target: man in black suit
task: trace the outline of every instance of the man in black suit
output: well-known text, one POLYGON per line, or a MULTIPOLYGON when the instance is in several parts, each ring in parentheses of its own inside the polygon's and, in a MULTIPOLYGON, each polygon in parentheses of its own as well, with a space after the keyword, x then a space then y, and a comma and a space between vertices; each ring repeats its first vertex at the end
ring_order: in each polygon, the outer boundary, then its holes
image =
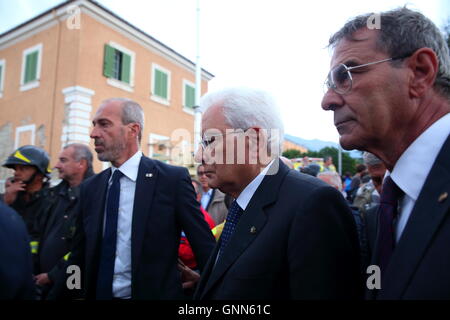
POLYGON ((197 151, 196 160, 202 162, 211 188, 217 188, 236 199, 231 205, 219 242, 210 258, 197 287, 195 298, 204 300, 218 299, 357 299, 361 291, 359 287, 359 249, 355 225, 345 200, 338 191, 317 179, 289 169, 279 158, 280 142, 283 132, 283 126, 273 100, 265 92, 244 88, 235 88, 208 94, 202 98, 202 148, 197 151))
POLYGON ((68 263, 80 266, 82 273, 86 299, 174 299, 183 298, 181 276, 177 268, 178 248, 182 229, 190 242, 200 269, 203 268, 215 244, 214 238, 200 212, 188 171, 184 168, 171 166, 145 157, 139 149, 144 119, 143 109, 136 103, 127 99, 109 99, 102 103, 95 115, 91 134, 99 160, 111 162, 112 167, 88 179, 80 185, 79 215, 72 253, 68 263))
POLYGON ((35 299, 36 295, 33 280, 32 260, 30 251, 29 238, 24 221, 14 210, 10 208, 0 201, 0 300, 11 299, 35 299))
POLYGON ((356 17, 330 38, 330 45, 334 49, 327 81, 328 89, 322 101, 322 109, 334 111, 334 123, 340 135, 340 143, 346 149, 358 149, 373 153, 384 162, 389 172, 384 180, 377 217, 376 238, 371 264, 380 267, 371 276, 381 275, 381 286, 368 286, 367 299, 450 299, 450 196, 450 57, 448 47, 439 29, 428 19, 420 13, 404 8, 400 8, 376 15, 368 14, 356 17), (381 28, 375 26, 380 22, 381 28))

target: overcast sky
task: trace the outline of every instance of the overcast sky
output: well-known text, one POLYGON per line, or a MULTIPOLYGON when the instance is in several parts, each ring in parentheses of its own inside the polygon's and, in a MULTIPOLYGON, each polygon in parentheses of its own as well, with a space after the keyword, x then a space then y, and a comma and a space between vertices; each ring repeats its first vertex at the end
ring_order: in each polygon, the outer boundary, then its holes
MULTIPOLYGON (((450 0, 418 0, 414 1, 396 0, 323 1, 277 0, 200 0, 201 8, 200 31, 201 47, 201 66, 215 75, 209 86, 210 91, 232 86, 246 86, 259 88, 269 91, 279 104, 285 125, 286 133, 308 139, 318 139, 338 142, 338 136, 333 124, 332 112, 326 112, 321 109, 320 104, 323 93, 323 83, 329 68, 330 53, 326 46, 330 35, 341 27, 349 18, 362 13, 383 11, 407 4, 409 8, 419 10, 431 19, 441 28, 450 17, 450 0)), ((131 23, 191 60, 196 61, 196 0, 99 0, 97 1, 131 23)), ((63 1, 58 0, 0 0, 0 34, 63 1)))

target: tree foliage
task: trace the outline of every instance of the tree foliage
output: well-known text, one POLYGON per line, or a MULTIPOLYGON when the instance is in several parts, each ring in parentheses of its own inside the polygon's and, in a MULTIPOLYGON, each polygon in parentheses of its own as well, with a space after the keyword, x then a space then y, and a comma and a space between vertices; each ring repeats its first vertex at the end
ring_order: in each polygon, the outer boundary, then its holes
MULTIPOLYGON (((334 147, 325 147, 318 151, 309 151, 305 153, 301 153, 300 151, 293 149, 289 149, 283 152, 283 156, 284 156, 290 159, 297 158, 301 158, 305 156, 316 158, 324 158, 331 155, 334 164, 337 170, 339 170, 338 165, 338 149, 334 147)), ((352 158, 348 152, 342 152, 342 175, 349 171, 353 175, 356 171, 356 165, 361 162, 356 159, 352 158)))

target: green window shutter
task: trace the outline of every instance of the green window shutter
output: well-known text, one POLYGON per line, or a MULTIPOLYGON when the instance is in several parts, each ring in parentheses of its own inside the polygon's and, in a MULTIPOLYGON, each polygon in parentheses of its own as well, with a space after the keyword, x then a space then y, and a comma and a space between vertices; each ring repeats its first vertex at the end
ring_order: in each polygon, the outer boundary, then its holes
POLYGON ((103 74, 104 76, 109 78, 113 77, 114 57, 115 53, 115 49, 109 45, 105 44, 104 51, 104 65, 103 74))
POLYGON ((167 99, 168 97, 168 76, 165 72, 155 69, 155 79, 154 94, 162 98, 167 99))
POLYGON ((37 76, 37 69, 38 51, 37 51, 27 54, 26 58, 25 73, 25 77, 24 82, 25 84, 30 82, 36 80, 37 76))
POLYGON ((166 73, 162 72, 161 73, 161 80, 162 86, 161 90, 162 94, 161 96, 165 99, 168 99, 168 75, 166 73))
POLYGON ((124 53, 122 53, 122 59, 121 74, 121 78, 120 80, 129 84, 130 84, 130 79, 131 61, 131 56, 128 55, 124 53))
POLYGON ((30 59, 30 55, 27 55, 26 58, 25 63, 25 67, 24 82, 25 84, 29 82, 30 80, 30 71, 31 65, 30 67, 31 62, 30 59))
POLYGON ((155 80, 154 87, 154 94, 156 95, 161 96, 161 80, 160 76, 161 72, 159 70, 155 69, 155 73, 154 82, 155 80))
POLYGON ((186 84, 185 87, 185 107, 192 108, 195 104, 195 88, 194 88, 191 86, 186 84))

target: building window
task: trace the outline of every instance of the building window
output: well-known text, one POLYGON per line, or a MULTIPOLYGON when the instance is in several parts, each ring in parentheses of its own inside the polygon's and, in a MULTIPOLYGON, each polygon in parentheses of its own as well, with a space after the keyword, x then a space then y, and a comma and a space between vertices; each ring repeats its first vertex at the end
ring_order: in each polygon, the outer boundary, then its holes
POLYGON ((152 94, 151 98, 156 101, 164 104, 168 105, 170 100, 170 71, 159 66, 153 63, 152 68, 152 94))
POLYGON ((5 64, 5 60, 0 60, 0 99, 3 95, 4 86, 5 64))
POLYGON ((28 125, 16 127, 15 134, 15 138, 14 149, 16 149, 21 146, 26 145, 34 145, 35 143, 35 135, 36 127, 33 123, 32 125, 28 125))
POLYGON ((149 157, 161 161, 168 163, 170 162, 170 156, 171 144, 170 139, 169 137, 151 133, 149 135, 149 157))
POLYGON ((104 62, 103 75, 112 81, 108 81, 108 84, 121 88, 128 91, 132 91, 133 81, 134 65, 134 61, 135 53, 117 44, 110 42, 109 44, 105 44, 104 51, 104 62))
POLYGON ((184 88, 183 95, 183 102, 184 102, 183 106, 186 108, 188 108, 193 109, 193 108, 195 104, 195 85, 185 80, 184 79, 184 83, 183 90, 184 88))
POLYGON ((41 69, 42 53, 42 43, 33 47, 27 49, 23 51, 22 71, 21 82, 21 92, 29 89, 34 88, 39 86, 41 69))

